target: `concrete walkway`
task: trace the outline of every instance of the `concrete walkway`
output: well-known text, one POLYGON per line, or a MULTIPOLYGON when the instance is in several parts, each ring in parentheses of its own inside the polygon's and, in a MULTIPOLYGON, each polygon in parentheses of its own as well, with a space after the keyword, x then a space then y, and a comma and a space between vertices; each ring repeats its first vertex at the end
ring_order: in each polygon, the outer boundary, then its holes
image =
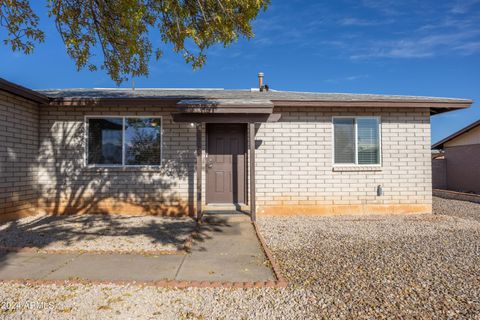
POLYGON ((276 279, 270 267, 247 215, 207 215, 194 245, 190 253, 185 255, 164 255, 156 256, 108 254, 79 254, 11 253, 0 253, 0 280, 19 280, 24 279, 47 280, 80 280, 127 281, 186 280, 209 281, 267 281, 276 279))

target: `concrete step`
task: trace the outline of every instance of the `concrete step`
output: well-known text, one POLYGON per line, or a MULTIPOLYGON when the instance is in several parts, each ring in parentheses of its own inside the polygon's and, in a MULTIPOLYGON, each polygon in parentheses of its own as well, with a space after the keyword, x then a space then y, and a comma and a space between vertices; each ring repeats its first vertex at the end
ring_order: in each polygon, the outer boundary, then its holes
POLYGON ((250 208, 248 205, 244 204, 208 204, 203 207, 203 211, 205 212, 209 212, 211 211, 215 212, 220 211, 226 211, 231 212, 229 211, 236 212, 234 211, 245 212, 249 212, 250 208))

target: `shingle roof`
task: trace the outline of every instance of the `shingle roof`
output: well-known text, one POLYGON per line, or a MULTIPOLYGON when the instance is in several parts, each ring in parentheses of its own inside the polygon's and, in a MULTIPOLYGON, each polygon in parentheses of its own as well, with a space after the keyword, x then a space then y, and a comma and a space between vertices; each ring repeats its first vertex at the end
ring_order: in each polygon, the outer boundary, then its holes
POLYGON ((132 99, 137 98, 160 99, 256 99, 303 101, 388 101, 408 102, 406 101, 419 102, 454 103, 470 103, 473 101, 466 99, 447 98, 439 97, 409 96, 370 94, 334 93, 325 93, 282 91, 271 90, 267 92, 263 92, 248 90, 199 89, 137 89, 134 91, 130 89, 115 89, 104 88, 100 89, 68 89, 46 90, 36 90, 39 92, 51 98, 70 99, 132 99))

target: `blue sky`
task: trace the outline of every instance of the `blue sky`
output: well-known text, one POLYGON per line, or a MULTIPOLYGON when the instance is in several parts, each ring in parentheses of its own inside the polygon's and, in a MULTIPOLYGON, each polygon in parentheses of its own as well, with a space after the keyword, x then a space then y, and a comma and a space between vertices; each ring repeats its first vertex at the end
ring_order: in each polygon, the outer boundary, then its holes
MULTIPOLYGON (((136 87, 202 87, 245 88, 256 87, 258 71, 264 71, 266 80, 272 89, 284 90, 421 95, 469 98, 480 102, 480 4, 480 0, 442 1, 382 0, 347 0, 325 1, 273 0, 270 8, 259 16, 254 23, 255 38, 249 41, 242 39, 228 48, 216 45, 207 52, 207 62, 203 69, 194 71, 184 63, 182 58, 171 51, 171 47, 161 44, 165 54, 160 62, 151 62, 150 77, 135 79, 136 87)), ((74 64, 67 55, 53 23, 42 6, 47 1, 35 1, 35 7, 41 15, 41 26, 46 32, 46 41, 30 56, 14 53, 4 47, 0 48, 0 76, 31 88, 109 87, 116 86, 104 72, 76 71, 74 64)), ((471 109, 442 114, 432 118, 432 140, 436 141, 480 118, 480 103, 476 102, 471 109)), ((158 36, 154 34, 153 39, 159 43, 158 36)), ((131 82, 122 84, 129 88, 131 82)))

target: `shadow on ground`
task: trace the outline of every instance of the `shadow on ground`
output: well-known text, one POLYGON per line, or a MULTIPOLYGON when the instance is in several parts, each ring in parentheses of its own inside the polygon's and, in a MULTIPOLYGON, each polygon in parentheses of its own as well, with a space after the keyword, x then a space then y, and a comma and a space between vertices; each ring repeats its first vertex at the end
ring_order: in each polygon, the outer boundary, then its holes
POLYGON ((171 244, 180 249, 185 240, 195 227, 194 221, 190 219, 184 219, 166 218, 159 220, 152 219, 148 222, 148 217, 143 216, 142 219, 147 219, 146 223, 136 224, 134 220, 140 217, 113 216, 102 214, 92 215, 41 216, 30 220, 19 220, 6 223, 2 230, 0 237, 0 245, 6 247, 32 247, 41 249, 55 242, 59 242, 67 248, 76 242, 81 241, 95 240, 102 237, 102 241, 114 241, 119 237, 131 237, 142 235, 149 238, 151 244, 171 244))

